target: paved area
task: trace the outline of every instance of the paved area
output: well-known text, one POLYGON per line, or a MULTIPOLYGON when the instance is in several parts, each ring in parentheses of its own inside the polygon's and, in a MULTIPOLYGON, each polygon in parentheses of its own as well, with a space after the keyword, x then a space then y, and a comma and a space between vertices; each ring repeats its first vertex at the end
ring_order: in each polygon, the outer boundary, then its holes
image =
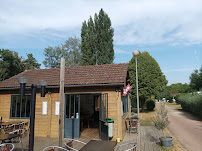
MULTIPOLYGON (((168 128, 170 131, 185 148, 190 151, 201 151, 202 149, 202 121, 201 121, 190 114, 185 112, 179 111, 181 110, 174 109, 168 106, 166 106, 166 107, 168 111, 168 116, 171 123, 169 124, 168 128)), ((156 104, 159 105, 159 103, 156 104)))
MULTIPOLYGON (((139 131, 138 129, 139 133, 137 134, 132 134, 126 133, 126 134, 122 142, 121 143, 131 142, 135 142, 138 143, 137 151, 161 151, 161 148, 159 144, 160 144, 159 137, 163 136, 163 135, 162 131, 157 130, 155 127, 151 126, 140 126, 139 131)), ((126 149, 125 147, 124 149, 126 149)))
MULTIPOLYGON (((117 145, 115 149, 115 151, 121 151, 125 149, 127 149, 133 146, 133 144, 125 147, 122 147, 118 149, 118 145, 130 142, 133 142, 138 143, 137 151, 160 151, 161 149, 162 148, 158 145, 159 141, 159 137, 162 136, 162 132, 158 130, 154 127, 150 126, 142 126, 139 128, 139 132, 138 134, 134 133, 128 134, 130 133, 126 133, 124 139, 119 143, 117 145)), ((44 148, 48 146, 57 146, 58 144, 58 139, 51 138, 47 138, 37 137, 35 139, 34 150, 37 151, 42 151, 43 149, 44 148)), ((27 137, 23 139, 24 151, 28 151, 28 146, 29 142, 28 137, 27 137)), ((22 145, 18 144, 15 150, 17 151, 21 151, 21 146, 22 145)), ((75 145, 76 146, 75 148, 79 149, 83 147, 80 143, 80 145, 75 145)), ((90 140, 84 139, 78 139, 87 143, 90 140)), ((68 139, 64 139, 64 141, 66 140, 68 139)), ((74 146, 74 144, 72 145, 74 146)), ((96 149, 94 150, 96 151, 96 149)))

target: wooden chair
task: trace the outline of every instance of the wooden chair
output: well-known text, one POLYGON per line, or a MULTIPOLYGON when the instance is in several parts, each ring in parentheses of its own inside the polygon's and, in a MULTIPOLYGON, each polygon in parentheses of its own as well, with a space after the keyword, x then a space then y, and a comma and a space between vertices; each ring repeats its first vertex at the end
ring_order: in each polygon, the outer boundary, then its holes
POLYGON ((80 151, 74 148, 73 147, 73 141, 80 143, 84 145, 88 144, 86 143, 78 140, 72 139, 70 139, 64 142, 66 148, 69 150, 80 151))
POLYGON ((44 147, 43 151, 55 151, 55 149, 59 149, 57 150, 61 149, 59 150, 70 151, 62 147, 56 146, 49 146, 45 148, 44 147))
POLYGON ((0 150, 3 151, 13 151, 14 147, 14 144, 10 143, 2 143, 4 144, 0 144, 0 150))
POLYGON ((137 145, 138 147, 137 143, 131 142, 130 142, 123 144, 119 145, 117 149, 119 150, 121 148, 122 148, 121 150, 122 150, 124 149, 121 147, 123 147, 127 145, 131 145, 132 147, 128 149, 126 149, 123 151, 136 151, 137 145))

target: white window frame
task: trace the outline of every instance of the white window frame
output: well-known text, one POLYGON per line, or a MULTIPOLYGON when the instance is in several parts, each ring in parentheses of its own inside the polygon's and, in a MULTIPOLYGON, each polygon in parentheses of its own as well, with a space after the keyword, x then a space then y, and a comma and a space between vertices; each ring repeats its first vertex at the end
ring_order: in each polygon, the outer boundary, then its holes
POLYGON ((48 111, 48 101, 43 101, 42 104, 42 115, 47 115, 48 111))
POLYGON ((55 115, 59 115, 60 103, 61 102, 57 101, 55 103, 55 115))

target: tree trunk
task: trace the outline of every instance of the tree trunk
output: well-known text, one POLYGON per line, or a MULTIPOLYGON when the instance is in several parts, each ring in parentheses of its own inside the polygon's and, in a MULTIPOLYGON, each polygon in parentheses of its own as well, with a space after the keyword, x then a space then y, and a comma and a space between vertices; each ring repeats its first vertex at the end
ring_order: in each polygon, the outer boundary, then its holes
POLYGON ((145 100, 141 100, 141 104, 142 110, 140 111, 144 112, 144 110, 145 100))

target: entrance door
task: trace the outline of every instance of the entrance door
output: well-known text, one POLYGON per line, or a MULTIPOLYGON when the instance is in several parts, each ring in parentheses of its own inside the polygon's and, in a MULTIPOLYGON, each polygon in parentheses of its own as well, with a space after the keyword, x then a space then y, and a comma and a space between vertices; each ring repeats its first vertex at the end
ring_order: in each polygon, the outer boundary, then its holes
POLYGON ((102 94, 101 97, 100 102, 100 106, 99 110, 100 109, 99 113, 100 113, 99 117, 100 133, 100 139, 103 140, 109 140, 108 133, 108 125, 107 121, 108 117, 108 94, 106 93, 107 94, 102 94))
POLYGON ((80 95, 76 94, 66 94, 65 97, 65 109, 64 132, 64 137, 67 138, 79 138, 80 134, 80 95))

